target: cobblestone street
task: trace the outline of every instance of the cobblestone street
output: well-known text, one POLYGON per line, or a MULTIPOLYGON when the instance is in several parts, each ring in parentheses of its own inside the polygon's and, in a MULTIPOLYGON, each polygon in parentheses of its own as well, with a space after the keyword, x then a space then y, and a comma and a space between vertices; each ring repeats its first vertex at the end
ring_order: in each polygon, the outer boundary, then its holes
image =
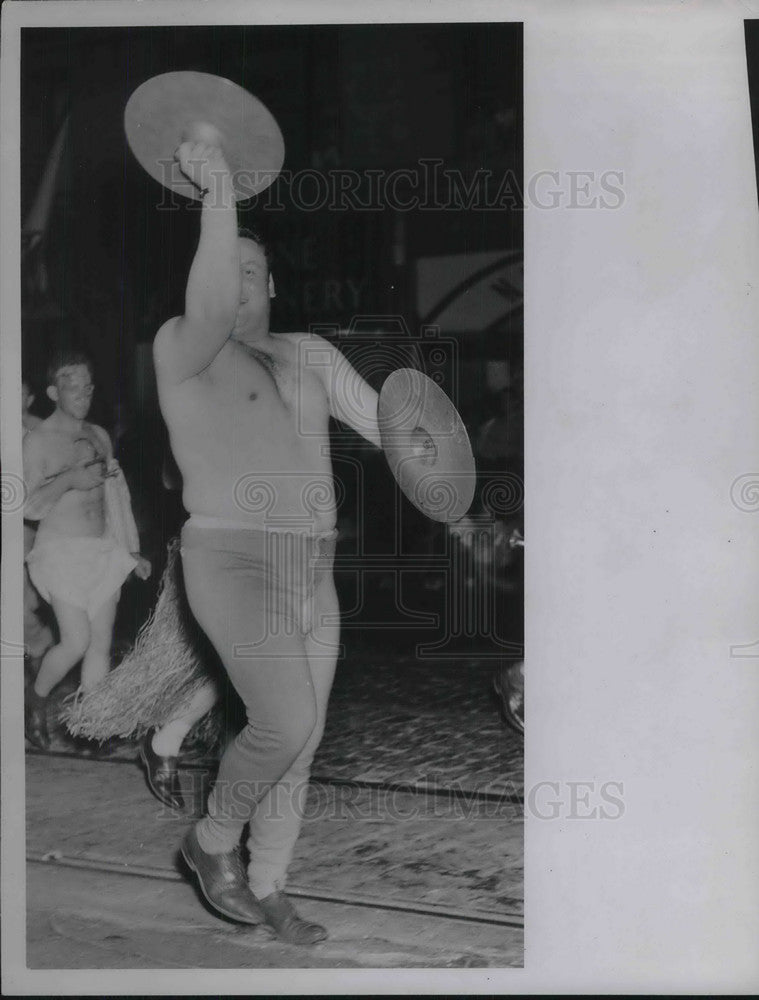
POLYGON ((316 760, 314 773, 358 780, 438 784, 465 790, 508 793, 522 791, 523 741, 503 724, 491 689, 492 661, 419 662, 403 657, 385 662, 370 663, 350 661, 341 665, 333 692, 324 739, 316 760))

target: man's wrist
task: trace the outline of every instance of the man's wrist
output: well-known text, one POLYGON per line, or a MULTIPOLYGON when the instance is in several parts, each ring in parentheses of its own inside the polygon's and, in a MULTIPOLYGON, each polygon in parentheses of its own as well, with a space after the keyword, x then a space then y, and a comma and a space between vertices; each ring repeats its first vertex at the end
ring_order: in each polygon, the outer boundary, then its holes
POLYGON ((212 172, 207 187, 198 187, 199 198, 205 208, 230 208, 236 206, 236 197, 232 177, 229 171, 212 172))

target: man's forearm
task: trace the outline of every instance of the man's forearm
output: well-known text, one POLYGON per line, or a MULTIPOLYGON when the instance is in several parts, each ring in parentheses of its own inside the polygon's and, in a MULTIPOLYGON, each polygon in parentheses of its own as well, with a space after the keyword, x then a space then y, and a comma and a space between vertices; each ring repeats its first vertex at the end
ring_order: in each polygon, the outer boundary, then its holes
POLYGON ((50 481, 39 486, 30 493, 26 500, 24 508, 24 517, 30 520, 42 520, 50 511, 65 493, 73 488, 69 472, 64 471, 50 481))
POLYGON ((188 279, 185 302, 185 316, 207 327, 220 328, 230 332, 239 305, 240 289, 239 250, 237 234, 237 214, 230 174, 218 172, 212 175, 212 184, 203 200, 200 225, 201 231, 198 246, 188 279))
POLYGON ((202 143, 185 143, 180 146, 175 155, 184 174, 204 193, 200 224, 200 237, 187 282, 184 315, 170 320, 159 330, 154 343, 154 358, 159 377, 176 382, 185 380, 205 369, 223 347, 232 331, 239 304, 241 284, 236 204, 229 168, 219 150, 202 143))

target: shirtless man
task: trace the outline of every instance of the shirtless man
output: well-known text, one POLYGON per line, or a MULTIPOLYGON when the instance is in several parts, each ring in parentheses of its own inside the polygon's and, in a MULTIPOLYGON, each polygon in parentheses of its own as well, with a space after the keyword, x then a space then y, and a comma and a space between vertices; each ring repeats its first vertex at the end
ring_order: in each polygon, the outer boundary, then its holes
POLYGON ((112 524, 108 521, 104 487, 107 475, 122 476, 113 458, 110 439, 104 429, 86 421, 94 389, 89 361, 79 352, 63 351, 54 358, 48 370, 48 397, 56 404, 53 413, 23 438, 24 472, 27 495, 24 518, 40 522, 33 548, 26 559, 31 579, 39 593, 51 604, 59 629, 60 641, 46 652, 27 701, 27 738, 42 749, 50 745, 46 721, 47 698, 54 686, 82 659, 81 688, 87 691, 107 675, 114 620, 122 583, 133 570, 142 579, 149 577, 151 566, 137 551, 136 531, 132 531, 135 551, 129 551, 112 536, 112 524))
MULTIPOLYGON (((30 580, 27 567, 25 568, 23 597, 24 621, 25 666, 27 666, 31 684, 39 669, 42 655, 52 645, 53 639, 50 629, 39 617, 40 598, 30 580)), ((29 411, 35 398, 31 390, 31 385, 25 377, 22 381, 22 438, 42 423, 42 419, 29 411)), ((36 532, 36 525, 24 520, 24 557, 28 556, 33 546, 36 532)))
POLYGON ((26 379, 22 379, 22 435, 25 436, 29 431, 38 427, 42 422, 43 419, 31 413, 30 409, 34 402, 35 397, 31 390, 31 385, 26 379))
POLYGON ((336 517, 328 434, 330 413, 380 447, 376 393, 359 377, 342 355, 324 340, 305 334, 272 335, 268 325, 274 285, 264 247, 256 238, 238 238, 236 208, 229 170, 220 149, 201 143, 184 143, 175 154, 183 171, 203 194, 200 239, 188 279, 184 315, 168 321, 156 335, 154 353, 160 405, 184 484, 183 500, 190 517, 182 531, 183 569, 190 609, 214 646, 247 711, 248 723, 224 752, 206 816, 187 834, 181 849, 207 900, 225 916, 250 924, 268 924, 282 940, 310 945, 328 936, 324 927, 300 919, 282 889, 299 830, 312 760, 321 738, 338 651, 339 613, 332 571, 336 517), (246 877, 238 847, 245 824, 249 824, 250 863, 246 877))

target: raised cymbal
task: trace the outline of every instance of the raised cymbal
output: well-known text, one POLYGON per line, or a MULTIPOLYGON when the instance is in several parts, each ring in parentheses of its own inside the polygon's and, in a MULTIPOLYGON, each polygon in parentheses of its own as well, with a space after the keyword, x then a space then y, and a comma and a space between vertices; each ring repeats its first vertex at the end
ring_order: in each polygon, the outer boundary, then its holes
POLYGON ((404 368, 392 373, 383 384, 378 403, 378 419, 383 449, 394 477, 407 498, 421 511, 433 520, 451 522, 460 519, 472 504, 476 483, 475 462, 466 429, 455 407, 444 391, 433 381, 417 370, 404 368))
POLYGON ((234 179, 234 189, 238 200, 243 200, 267 188, 280 172, 284 159, 284 140, 275 119, 261 101, 237 84, 215 75, 192 71, 181 71, 162 74, 149 79, 134 91, 127 104, 124 116, 126 134, 133 153, 143 168, 164 186, 189 198, 199 199, 198 189, 183 175, 174 159, 175 150, 186 140, 205 141, 221 146, 234 179))

